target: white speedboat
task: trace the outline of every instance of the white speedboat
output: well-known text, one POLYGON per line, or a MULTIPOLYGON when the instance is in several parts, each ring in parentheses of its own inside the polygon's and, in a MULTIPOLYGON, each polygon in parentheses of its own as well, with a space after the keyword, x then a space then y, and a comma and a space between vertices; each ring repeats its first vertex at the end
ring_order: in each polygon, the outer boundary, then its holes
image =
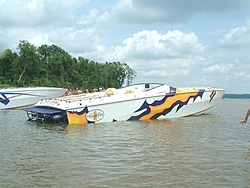
POLYGON ((25 87, 23 88, 8 88, 0 89, 0 110, 7 109, 11 109, 22 108, 33 105, 42 99, 59 97, 63 95, 63 94, 68 90, 63 88, 47 87, 25 87))
POLYGON ((185 116, 196 115, 203 113, 216 105, 222 98, 225 92, 225 89, 213 88, 176 88, 164 84, 152 83, 148 83, 144 84, 137 84, 118 89, 110 88, 104 92, 100 92, 68 96, 58 98, 41 100, 32 107, 24 109, 27 113, 29 120, 47 123, 62 124, 77 124, 77 125, 90 123, 109 122, 119 121, 140 120, 171 118, 177 118, 185 116))

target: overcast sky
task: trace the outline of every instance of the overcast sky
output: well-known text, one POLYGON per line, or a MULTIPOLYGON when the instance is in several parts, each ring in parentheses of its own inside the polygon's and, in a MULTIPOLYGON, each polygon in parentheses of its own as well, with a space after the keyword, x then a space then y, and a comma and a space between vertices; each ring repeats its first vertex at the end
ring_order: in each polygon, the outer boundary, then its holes
POLYGON ((0 52, 8 48, 15 52, 20 40, 26 40, 36 46, 44 44, 54 44, 62 48, 75 57, 81 56, 85 58, 99 62, 126 62, 131 68, 137 72, 137 77, 133 83, 144 82, 161 82, 176 87, 182 87, 205 86, 225 88, 228 93, 250 93, 250 0, 121 0, 0 0, 0 52))

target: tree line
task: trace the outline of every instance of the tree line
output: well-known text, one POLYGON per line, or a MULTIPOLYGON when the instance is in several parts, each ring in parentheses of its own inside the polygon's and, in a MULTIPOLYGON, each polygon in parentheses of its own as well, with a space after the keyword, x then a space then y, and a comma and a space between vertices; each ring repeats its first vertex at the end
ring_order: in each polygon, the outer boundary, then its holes
POLYGON ((100 87, 101 86, 106 88, 111 87, 118 88, 125 84, 129 85, 136 76, 136 72, 132 69, 131 69, 127 63, 115 62, 111 62, 99 63, 80 56, 77 58, 73 57, 67 52, 61 48, 55 45, 48 45, 44 44, 38 47, 25 40, 21 40, 17 48, 17 52, 14 52, 7 48, 0 57, 0 87, 9 87, 44 86, 55 87, 91 89, 100 87))

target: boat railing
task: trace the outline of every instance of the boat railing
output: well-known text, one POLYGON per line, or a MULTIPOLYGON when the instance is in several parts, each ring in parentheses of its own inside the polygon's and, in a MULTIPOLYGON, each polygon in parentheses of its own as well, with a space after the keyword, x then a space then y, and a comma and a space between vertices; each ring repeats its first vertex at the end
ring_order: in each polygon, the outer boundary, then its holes
POLYGON ((93 93, 87 94, 83 94, 73 95, 61 97, 59 98, 55 98, 56 100, 65 101, 70 101, 68 102, 78 100, 84 100, 103 97, 105 96, 105 93, 103 92, 100 93, 95 94, 93 93))

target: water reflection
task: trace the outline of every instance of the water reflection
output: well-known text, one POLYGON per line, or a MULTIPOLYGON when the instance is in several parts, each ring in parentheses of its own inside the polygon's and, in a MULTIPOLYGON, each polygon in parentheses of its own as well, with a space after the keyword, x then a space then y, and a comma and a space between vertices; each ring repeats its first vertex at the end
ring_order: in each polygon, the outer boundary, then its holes
POLYGON ((130 134, 134 137, 133 132, 137 132, 136 137, 151 136, 153 141, 160 142, 168 141, 170 139, 175 142, 174 146, 182 145, 182 142, 186 142, 188 139, 188 137, 193 137, 193 129, 195 129, 199 126, 203 126, 205 128, 208 124, 210 127, 212 122, 218 122, 218 118, 217 115, 211 114, 205 114, 203 115, 186 117, 184 118, 172 119, 150 120, 141 121, 123 122, 100 123, 96 124, 80 125, 57 125, 47 124, 32 122, 27 121, 27 125, 33 126, 37 128, 64 134, 67 135, 67 138, 72 139, 76 138, 80 136, 84 137, 93 136, 97 136, 103 135, 112 137, 118 134, 130 134))
POLYGON ((32 122, 28 122, 24 113, 20 111, 0 112, 1 121, 0 144, 1 151, 0 166, 0 187, 129 187, 248 187, 250 183, 250 161, 250 135, 250 126, 239 125, 239 121, 245 112, 246 105, 235 103, 227 102, 220 105, 208 114, 177 119, 105 123, 74 126, 63 125, 39 124, 32 122))
POLYGON ((41 123, 37 122, 27 121, 27 123, 26 124, 30 126, 33 126, 39 129, 41 129, 53 131, 65 131, 67 129, 68 125, 66 124, 53 124, 41 123))

